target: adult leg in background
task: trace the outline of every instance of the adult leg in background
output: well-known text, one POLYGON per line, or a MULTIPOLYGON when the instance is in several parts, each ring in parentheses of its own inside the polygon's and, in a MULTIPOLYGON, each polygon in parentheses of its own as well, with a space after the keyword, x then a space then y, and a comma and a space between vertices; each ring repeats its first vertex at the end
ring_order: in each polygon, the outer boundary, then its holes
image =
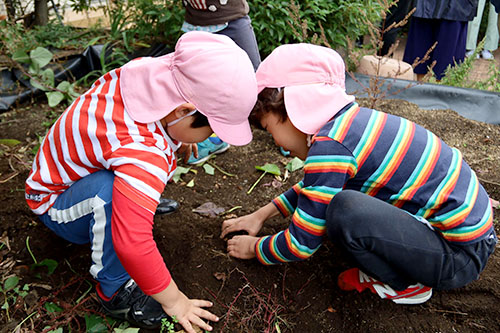
MULTIPOLYGON (((406 16, 409 12, 412 1, 410 0, 399 0, 397 3, 389 8, 385 21, 386 22, 382 22, 385 28, 389 27, 391 24, 396 23, 403 21, 406 16)), ((383 40, 383 45, 379 53, 380 56, 384 56, 388 54, 390 48, 395 42, 397 38, 398 34, 402 27, 397 27, 399 28, 394 28, 388 31, 382 36, 383 40)))
POLYGON ((229 22, 228 26, 224 29, 216 33, 225 35, 229 37, 239 46, 247 53, 256 71, 261 61, 258 45, 254 32, 253 28, 251 25, 251 20, 248 15, 243 17, 229 22))

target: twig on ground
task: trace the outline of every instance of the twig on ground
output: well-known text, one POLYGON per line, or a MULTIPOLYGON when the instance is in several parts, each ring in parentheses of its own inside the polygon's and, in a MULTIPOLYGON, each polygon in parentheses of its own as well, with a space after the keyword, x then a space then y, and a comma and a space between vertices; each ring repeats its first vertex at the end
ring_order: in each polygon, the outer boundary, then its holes
POLYGON ((454 314, 467 316, 469 314, 467 313, 456 311, 446 310, 440 309, 435 309, 432 311, 442 313, 454 314))
POLYGON ((497 186, 500 186, 500 183, 495 182, 483 179, 479 177, 478 178, 481 182, 497 186))

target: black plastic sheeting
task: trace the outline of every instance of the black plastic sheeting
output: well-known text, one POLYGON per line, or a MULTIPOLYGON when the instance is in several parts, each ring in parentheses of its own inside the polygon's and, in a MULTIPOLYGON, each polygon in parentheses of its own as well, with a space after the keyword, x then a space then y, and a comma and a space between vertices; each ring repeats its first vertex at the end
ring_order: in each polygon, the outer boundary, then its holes
MULTIPOLYGON (((5 69, 0 72, 0 113, 4 112, 13 106, 43 95, 43 91, 34 87, 29 83, 29 79, 25 77, 20 70, 16 69, 13 70, 5 69)), ((79 79, 91 72, 102 69, 101 62, 101 53, 105 51, 107 57, 111 52, 110 48, 105 50, 104 45, 97 45, 86 48, 82 54, 73 56, 61 66, 53 67, 56 84, 65 80, 70 80, 79 79)), ((145 56, 158 56, 166 54, 172 51, 169 47, 163 44, 158 44, 149 48, 140 50, 129 56, 129 59, 145 56)))
MULTIPOLYGON (((427 83, 417 83, 414 81, 395 79, 384 79, 384 84, 380 91, 388 91, 387 98, 405 100, 416 104, 423 109, 449 109, 453 110, 462 116, 470 119, 493 124, 500 124, 500 93, 491 92, 480 90, 454 87, 443 85, 427 83), (406 87, 411 83, 416 84, 409 88, 401 91, 394 95, 390 95, 406 87)), ((348 93, 353 94, 358 97, 367 97, 367 93, 363 93, 363 87, 346 73, 346 89, 348 93)), ((360 81, 363 86, 369 87, 370 75, 355 74, 355 78, 360 81)))
MULTIPOLYGON (((8 110, 11 106, 22 103, 32 98, 42 95, 45 92, 32 86, 29 81, 20 70, 16 69, 13 70, 5 69, 0 72, 0 82, 1 86, 0 95, 0 112, 8 110)), ((101 68, 100 61, 100 54, 103 49, 102 45, 88 47, 81 55, 73 56, 60 67, 53 68, 56 83, 66 80, 78 79, 90 72, 101 68)))

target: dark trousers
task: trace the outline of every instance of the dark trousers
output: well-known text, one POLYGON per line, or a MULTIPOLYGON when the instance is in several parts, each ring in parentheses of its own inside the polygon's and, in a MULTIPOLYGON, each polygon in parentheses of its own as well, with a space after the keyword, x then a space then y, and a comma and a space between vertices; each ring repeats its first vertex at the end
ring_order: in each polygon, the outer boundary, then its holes
POLYGON ((414 73, 419 74, 426 74, 432 62, 437 61, 432 71, 435 73, 436 79, 441 80, 445 73, 446 68, 449 66, 453 67, 457 64, 462 63, 465 57, 467 30, 468 22, 464 21, 453 21, 437 19, 428 19, 413 17, 410 23, 410 28, 404 54, 403 61, 412 64, 416 58, 422 59, 427 51, 431 48, 434 43, 438 42, 435 48, 430 54, 430 59, 414 68, 414 73))
MULTIPOLYGON (((387 28, 392 24, 401 22, 406 16, 409 13, 412 2, 412 0, 399 0, 397 3, 389 8, 384 22, 382 22, 382 28, 387 28)), ((390 48, 395 42, 397 38, 398 34, 402 27, 397 27, 390 30, 383 34, 382 38, 383 40, 383 45, 380 51, 379 50, 379 55, 384 56, 388 54, 390 48)))
POLYGON ((256 71, 261 61, 261 60, 255 35, 251 24, 251 20, 248 15, 243 17, 229 22, 227 27, 216 33, 228 36, 241 48, 247 53, 253 65, 255 71, 256 71))
POLYGON ((418 282, 435 289, 449 289, 461 287, 478 278, 479 274, 484 268, 488 258, 494 250, 497 240, 494 231, 486 239, 470 245, 457 245, 449 242, 430 226, 404 211, 385 202, 357 191, 343 190, 332 199, 326 213, 326 223, 328 237, 347 251, 357 263, 362 271, 397 290, 405 290, 408 286, 418 282))

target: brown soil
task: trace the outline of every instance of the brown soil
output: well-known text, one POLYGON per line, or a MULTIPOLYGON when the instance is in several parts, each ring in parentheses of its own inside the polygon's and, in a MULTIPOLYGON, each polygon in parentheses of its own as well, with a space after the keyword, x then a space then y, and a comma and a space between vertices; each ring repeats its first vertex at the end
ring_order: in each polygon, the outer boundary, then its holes
MULTIPOLYGON (((155 240, 177 284, 188 296, 212 300, 215 304, 213 311, 222 318, 214 327, 215 332, 387 332, 500 332, 500 251, 494 253, 480 279, 461 289, 436 293, 426 304, 414 306, 396 305, 368 292, 361 293, 340 291, 336 284, 338 273, 353 266, 342 258, 336 246, 328 242, 310 259, 303 262, 267 267, 260 265, 256 260, 244 261, 229 258, 225 252, 225 242, 219 238, 222 216, 211 218, 194 213, 193 209, 209 201, 228 210, 237 206, 242 206, 229 214, 249 214, 301 179, 301 171, 296 171, 279 189, 272 185, 272 176, 266 176, 249 196, 245 192, 261 174, 253 167, 267 163, 276 163, 282 168, 288 159, 283 158, 267 133, 255 131, 254 140, 249 146, 234 148, 212 160, 225 171, 236 176, 228 176, 216 170, 214 175, 207 175, 201 167, 196 167, 197 174, 189 172, 180 183, 167 185, 164 196, 176 199, 182 204, 178 213, 155 217, 155 240), (193 178, 194 187, 185 186, 193 178)), ((23 143, 12 148, 1 146, 0 173, 0 230, 4 244, 8 240, 10 247, 0 247, 0 272, 2 279, 14 274, 21 278, 20 285, 29 284, 29 294, 9 309, 10 321, 5 310, 0 310, 0 332, 8 332, 35 311, 39 311, 22 324, 23 331, 41 332, 45 326, 72 328, 72 331, 85 331, 84 315, 101 313, 87 281, 93 281, 87 272, 90 262, 88 248, 67 243, 51 233, 30 211, 24 201, 24 181, 28 173, 30 156, 24 151, 33 147, 46 129, 42 123, 52 117, 46 105, 35 105, 29 108, 19 109, 0 116, 0 137, 19 140, 23 143), (43 269, 29 270, 33 260, 26 245, 28 236, 31 251, 38 261, 48 257, 60 263, 51 276, 43 269), (43 305, 50 302, 58 304, 64 311, 51 316, 43 305)), ((410 103, 397 100, 383 101, 377 109, 403 116, 429 128, 449 144, 460 149, 493 199, 500 200, 500 127, 468 120, 451 111, 425 111, 410 103)), ((267 235, 286 228, 288 221, 276 217, 261 231, 267 235)), ((500 234, 500 225, 495 218, 496 231, 500 234)))

